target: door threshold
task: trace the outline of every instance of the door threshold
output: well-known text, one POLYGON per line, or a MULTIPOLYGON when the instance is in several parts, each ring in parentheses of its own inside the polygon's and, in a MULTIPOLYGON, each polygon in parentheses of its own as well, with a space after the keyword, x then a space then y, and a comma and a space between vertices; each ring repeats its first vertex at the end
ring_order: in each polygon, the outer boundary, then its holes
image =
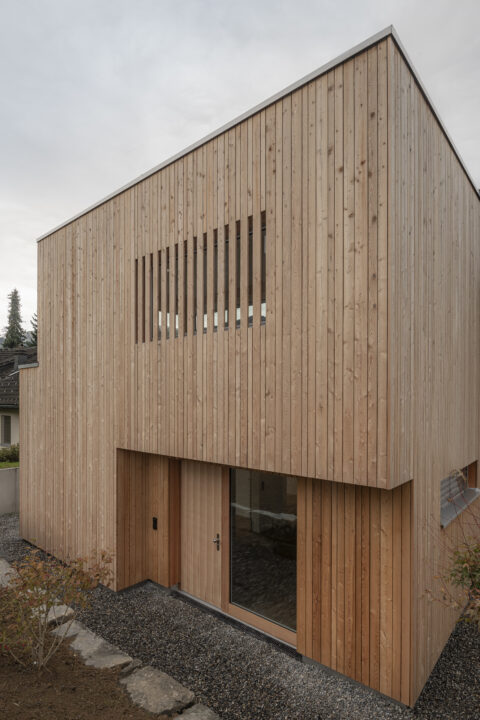
POLYGON ((216 615, 227 621, 232 625, 247 629, 251 632, 259 637, 268 641, 280 647, 289 653, 294 655, 301 659, 301 655, 298 652, 296 646, 246 621, 235 616, 212 604, 202 600, 178 588, 171 590, 171 594, 179 596, 190 602, 193 605, 198 606, 210 612, 211 614, 216 615))

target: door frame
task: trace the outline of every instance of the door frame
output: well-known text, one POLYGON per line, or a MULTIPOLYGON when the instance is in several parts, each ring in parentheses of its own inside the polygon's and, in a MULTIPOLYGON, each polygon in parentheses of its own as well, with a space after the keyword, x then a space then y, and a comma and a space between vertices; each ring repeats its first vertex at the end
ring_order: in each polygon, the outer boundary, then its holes
MULTIPOLYGON (((283 642, 295 648, 297 647, 297 633, 230 602, 230 466, 221 465, 221 553, 221 603, 219 607, 194 596, 179 587, 179 591, 183 593, 200 604, 205 605, 259 631, 283 642)), ((179 525, 179 549, 178 554, 180 563, 182 554, 180 550, 183 534, 180 522, 179 525)), ((181 569, 179 566, 178 583, 181 577, 181 569)), ((181 469, 179 469, 179 479, 181 482, 181 469)), ((181 496, 181 490, 178 494, 179 503, 181 496)), ((188 462, 203 462, 188 460, 188 462)), ((181 517, 181 510, 178 516, 181 517)))
POLYGON ((222 604, 221 608, 224 613, 260 631, 284 642, 296 648, 297 644, 297 633, 230 602, 230 467, 222 466, 222 537, 223 541, 222 556, 222 604))

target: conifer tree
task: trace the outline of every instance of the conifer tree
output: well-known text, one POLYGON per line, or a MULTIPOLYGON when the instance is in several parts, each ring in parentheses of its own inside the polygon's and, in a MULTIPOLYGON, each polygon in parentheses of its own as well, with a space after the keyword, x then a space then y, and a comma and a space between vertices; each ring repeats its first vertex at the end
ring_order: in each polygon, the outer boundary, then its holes
POLYGON ((31 320, 31 328, 30 338, 27 344, 30 347, 37 347, 38 329, 38 324, 37 315, 38 314, 34 313, 31 320))
POLYGON ((9 302, 8 323, 7 327, 5 329, 6 333, 4 341, 3 348, 13 348, 24 345, 25 341, 25 332, 22 326, 22 321, 20 311, 20 297, 17 289, 15 287, 8 295, 9 302))

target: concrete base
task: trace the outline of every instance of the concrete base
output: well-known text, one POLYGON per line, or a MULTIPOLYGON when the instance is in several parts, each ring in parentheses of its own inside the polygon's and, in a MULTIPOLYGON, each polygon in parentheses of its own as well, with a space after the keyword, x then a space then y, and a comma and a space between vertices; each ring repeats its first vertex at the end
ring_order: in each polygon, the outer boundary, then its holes
POLYGON ((19 467, 0 469, 0 514, 19 512, 19 467))

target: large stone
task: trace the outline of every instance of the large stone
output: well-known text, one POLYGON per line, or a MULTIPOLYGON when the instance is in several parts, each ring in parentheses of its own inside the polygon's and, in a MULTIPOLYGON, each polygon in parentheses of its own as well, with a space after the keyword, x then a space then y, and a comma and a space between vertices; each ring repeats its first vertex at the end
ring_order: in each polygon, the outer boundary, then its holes
POLYGON ((69 637, 75 636, 70 646, 74 651, 80 655, 86 665, 98 668, 105 668, 122 667, 132 662, 132 658, 122 651, 104 640, 77 621, 61 625, 53 631, 54 634, 69 637))
POLYGON ((84 625, 77 621, 71 621, 73 622, 63 624, 51 631, 55 635, 67 637, 72 637, 83 631, 87 631, 88 632, 84 625))
POLYGON ((0 557, 0 586, 5 587, 9 585, 12 576, 16 575, 16 570, 14 570, 6 560, 0 557))
MULTIPOLYGON (((61 605, 55 605, 50 608, 47 615, 47 625, 59 625, 68 621, 74 617, 74 610, 68 606, 63 604, 61 605)), ((34 611, 35 613, 44 617, 46 608, 44 604, 39 609, 34 611)))
POLYGON ((148 666, 135 671, 125 678, 120 678, 120 683, 124 684, 133 702, 151 713, 171 715, 179 713, 194 702, 194 694, 168 675, 152 667, 148 666))
POLYGON ((201 704, 196 704, 186 710, 180 717, 182 718, 188 718, 188 720, 220 720, 219 716, 207 707, 201 704))

